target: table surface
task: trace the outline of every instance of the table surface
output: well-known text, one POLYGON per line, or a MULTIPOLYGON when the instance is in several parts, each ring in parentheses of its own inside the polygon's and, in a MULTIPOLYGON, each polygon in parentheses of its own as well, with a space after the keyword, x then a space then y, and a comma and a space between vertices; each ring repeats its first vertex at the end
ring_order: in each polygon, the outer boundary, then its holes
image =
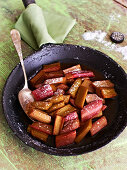
MULTIPOLYGON (((71 16, 77 20, 77 24, 75 26, 66 38, 64 42, 65 43, 82 45, 91 47, 101 51, 108 55, 121 65, 127 73, 127 58, 126 54, 127 50, 127 9, 119 4, 118 4, 112 0, 61 0, 36 0, 37 4, 42 7, 46 10, 67 16, 71 16), (125 41, 118 45, 112 44, 108 36, 114 31, 118 31, 124 33, 125 37, 125 41)), ((40 170, 38 169, 50 170, 57 169, 55 170, 67 169, 90 170, 95 170, 93 169, 101 170, 125 170, 127 166, 127 128, 114 140, 107 145, 93 152, 78 156, 64 157, 60 157, 48 155, 44 153, 37 151, 31 148, 26 145, 15 136, 12 131, 9 127, 5 119, 2 109, 2 105, 0 103, 0 114, 1 112, 0 121, 0 169, 12 170, 17 169, 40 170)), ((17 19, 24 9, 22 2, 18 0, 1 0, 0 3, 0 98, 2 97, 2 93, 3 87, 7 78, 9 74, 12 70, 19 62, 17 55, 10 38, 10 31, 14 26, 17 19)), ((24 57, 31 54, 33 51, 27 44, 22 41, 22 45, 23 53, 24 57)))

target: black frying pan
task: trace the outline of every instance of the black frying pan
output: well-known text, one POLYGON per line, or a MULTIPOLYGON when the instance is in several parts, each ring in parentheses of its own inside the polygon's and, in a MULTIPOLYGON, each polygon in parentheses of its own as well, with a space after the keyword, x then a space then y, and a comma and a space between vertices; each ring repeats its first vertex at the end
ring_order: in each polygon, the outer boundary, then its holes
MULTIPOLYGON (((72 144, 69 146, 64 147, 59 149, 55 148, 54 139, 53 137, 49 138, 47 144, 43 143, 43 142, 36 139, 30 135, 27 131, 28 124, 32 123, 31 122, 22 109, 19 103, 18 98, 18 93, 23 87, 24 83, 24 79, 22 69, 20 64, 17 65, 11 73, 6 82, 3 92, 3 107, 5 116, 10 127, 13 131, 23 142, 32 147, 40 151, 50 154, 65 156, 73 155, 77 155, 92 151, 101 147, 105 145, 118 136, 123 130, 127 124, 127 76, 123 69, 114 61, 106 55, 96 50, 86 47, 74 45, 60 44, 47 44, 42 46, 39 50, 30 56, 27 57, 24 61, 25 66, 28 78, 29 79, 34 76, 36 72, 40 70, 43 64, 47 64, 59 61, 63 63, 79 64, 87 66, 93 69, 102 74, 106 78, 111 80, 115 84, 115 88, 118 94, 117 98, 107 100, 106 103, 108 106, 107 110, 105 110, 104 114, 108 121, 108 125, 104 129, 94 136, 92 137, 88 134, 83 141, 78 144, 72 144)), ((30 1, 24 1, 25 7, 32 2, 30 1)))
POLYGON ((36 71, 40 70, 43 64, 47 64, 59 61, 62 63, 71 63, 72 65, 77 64, 85 65, 93 69, 102 74, 106 78, 110 79, 115 85, 115 88, 118 94, 118 97, 114 99, 110 99, 105 102, 108 106, 104 113, 108 121, 108 125, 100 132, 96 135, 92 137, 88 134, 82 142, 78 144, 73 144, 59 149, 55 148, 54 139, 53 137, 49 138, 48 143, 46 144, 36 139, 30 135, 27 131, 28 124, 32 122, 29 119, 23 111, 19 103, 18 98, 18 93, 23 86, 24 85, 24 81, 22 69, 20 63, 16 66, 8 78, 5 85, 3 92, 3 105, 4 113, 9 125, 16 135, 24 142, 28 145, 40 151, 50 154, 65 156, 70 155, 76 155, 81 154, 92 151, 101 147, 105 145, 118 136, 123 130, 127 124, 127 75, 119 65, 109 57, 102 53, 91 48, 73 45, 61 44, 45 44, 41 49, 30 56, 27 57, 24 61, 28 78, 29 79, 34 75, 36 71))

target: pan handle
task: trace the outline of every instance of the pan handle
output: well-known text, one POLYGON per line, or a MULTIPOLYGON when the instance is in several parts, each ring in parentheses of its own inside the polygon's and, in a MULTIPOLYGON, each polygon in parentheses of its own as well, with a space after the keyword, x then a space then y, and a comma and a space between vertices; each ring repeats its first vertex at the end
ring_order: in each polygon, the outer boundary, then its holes
POLYGON ((36 3, 35 0, 22 0, 25 7, 25 8, 30 4, 36 3))

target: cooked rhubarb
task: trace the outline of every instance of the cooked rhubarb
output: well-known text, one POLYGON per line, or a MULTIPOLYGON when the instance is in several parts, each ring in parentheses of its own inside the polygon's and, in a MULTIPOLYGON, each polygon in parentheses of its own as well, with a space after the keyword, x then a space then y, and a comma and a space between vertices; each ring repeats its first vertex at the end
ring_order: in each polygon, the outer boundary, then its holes
POLYGON ((70 95, 63 95, 64 97, 64 103, 67 104, 68 104, 70 99, 70 95))
POLYGON ((104 104, 105 102, 106 101, 102 98, 101 98, 95 94, 87 94, 86 98, 86 102, 89 103, 96 100, 102 100, 104 104))
POLYGON ((57 89, 55 93, 54 91, 54 95, 56 96, 65 94, 65 91, 62 89, 57 89))
POLYGON ((32 104, 33 107, 37 109, 43 110, 47 110, 52 106, 52 102, 40 101, 34 101, 32 104))
POLYGON ((95 76, 93 72, 91 71, 81 71, 83 70, 79 71, 70 72, 65 75, 67 79, 79 78, 84 77, 94 77, 95 76))
POLYGON ((75 104, 78 108, 82 109, 84 105, 87 93, 88 93, 88 88, 84 87, 85 86, 80 86, 77 93, 75 100, 75 104))
POLYGON ((66 74, 70 72, 77 71, 81 70, 81 66, 79 65, 75 65, 77 66, 73 66, 69 68, 63 70, 64 74, 66 74))
POLYGON ((109 88, 114 87, 114 84, 109 80, 103 80, 101 81, 95 81, 92 83, 94 87, 111 87, 109 88))
POLYGON ((64 118, 62 116, 56 115, 54 126, 53 133, 53 135, 58 135, 61 129, 61 127, 63 124, 63 120, 64 118))
POLYGON ((56 140, 55 141, 57 149, 59 147, 60 147, 68 145, 73 143, 75 139, 76 135, 76 130, 65 134, 63 134, 56 136, 56 140))
POLYGON ((52 89, 54 93, 55 92, 56 92, 57 89, 55 85, 51 84, 50 85, 52 89))
POLYGON ((92 119, 87 120, 86 122, 83 123, 85 124, 81 126, 75 139, 75 142, 78 143, 85 137, 92 127, 92 119))
POLYGON ((47 134, 52 135, 53 131, 53 126, 51 125, 40 122, 35 122, 31 124, 30 127, 39 131, 43 132, 47 134))
POLYGON ((43 86, 39 88, 34 90, 33 92, 32 90, 32 95, 33 95, 35 100, 37 101, 45 99, 45 98, 53 96, 53 91, 51 86, 49 85, 43 85, 43 86))
POLYGON ((92 85, 92 81, 91 81, 87 78, 85 78, 82 84, 80 85, 85 87, 89 89, 88 90, 89 92, 94 93, 94 87, 92 85))
POLYGON ((34 135, 34 137, 39 139, 45 142, 46 142, 48 138, 48 134, 45 133, 32 128, 31 128, 30 132, 33 137, 34 135))
POLYGON ((118 95, 116 94, 118 93, 116 93, 114 88, 103 88, 99 89, 101 90, 102 97, 105 98, 112 98, 118 95))
POLYGON ((90 131, 91 132, 91 136, 93 136, 94 135, 107 125, 107 120, 105 116, 102 117, 95 122, 94 122, 90 131))
POLYGON ((35 120, 46 123, 50 123, 51 121, 51 116, 50 116, 44 112, 38 109, 34 109, 29 113, 29 117, 30 117, 35 120))
POLYGON ((49 109, 48 111, 47 109, 47 113, 49 113, 54 111, 64 106, 65 106, 65 105, 64 101, 57 103, 52 105, 49 109))
POLYGON ((63 128, 60 132, 60 134, 67 133, 72 131, 75 130, 80 127, 80 124, 79 119, 73 119, 75 120, 66 121, 64 124, 63 128))
POLYGON ((64 122, 76 119, 78 119, 78 116, 77 111, 75 111, 68 114, 68 115, 64 117, 64 121, 66 121, 64 122))
POLYGON ((60 71, 49 72, 45 73, 45 79, 49 79, 54 78, 63 77, 64 75, 62 70, 58 70, 60 71))
POLYGON ((63 117, 72 112, 76 110, 77 109, 69 104, 57 110, 56 114, 62 116, 63 117))
POLYGON ((43 67, 43 71, 48 72, 52 72, 61 70, 61 67, 59 62, 57 63, 50 64, 48 65, 44 65, 43 67))
POLYGON ((30 84, 32 87, 36 87, 34 86, 43 82, 41 81, 44 81, 45 77, 45 72, 42 70, 38 72, 30 81, 30 84))
POLYGON ((67 90, 70 88, 65 84, 61 84, 57 86, 58 89, 62 89, 66 91, 67 90))
POLYGON ((55 104, 58 103, 62 101, 64 101, 64 96, 62 95, 56 95, 58 96, 53 96, 50 98, 46 99, 46 101, 49 101, 53 103, 51 104, 55 104))
POLYGON ((90 103, 83 107, 83 109, 81 111, 81 121, 83 122, 89 119, 90 119, 96 115, 101 111, 103 104, 102 105, 102 100, 97 100, 95 101, 94 101, 90 103))
POLYGON ((44 83, 45 84, 57 84, 64 83, 62 84, 66 83, 66 77, 57 77, 59 78, 54 78, 45 80, 44 83))
POLYGON ((77 78, 79 79, 76 79, 70 88, 68 92, 71 96, 73 98, 75 98, 77 92, 79 87, 80 86, 82 82, 81 78, 77 78))

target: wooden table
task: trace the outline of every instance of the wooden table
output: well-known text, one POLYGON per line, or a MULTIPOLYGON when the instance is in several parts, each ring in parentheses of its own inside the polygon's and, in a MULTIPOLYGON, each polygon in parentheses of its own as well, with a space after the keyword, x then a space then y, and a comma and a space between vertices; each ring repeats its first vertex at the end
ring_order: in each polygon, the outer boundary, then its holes
MULTIPOLYGON (((77 44, 91 47, 101 51, 107 54, 121 65, 127 73, 127 57, 126 53, 127 43, 127 9, 121 6, 112 0, 54 0, 36 0, 37 4, 49 11, 53 11, 59 14, 67 16, 71 16, 77 20, 77 23, 65 40, 64 43, 77 44), (114 31, 122 32, 125 36, 125 40, 122 44, 118 45, 112 44, 109 38, 110 34, 114 31), (101 39, 97 38, 99 32, 101 35, 101 39), (84 33, 84 38, 82 36, 84 33)), ((1 111, 0 121, 0 169, 12 170, 16 169, 41 170, 55 170, 67 169, 82 170, 95 170, 93 169, 102 170, 125 170, 127 166, 127 128, 120 134, 118 138, 114 140, 104 147, 93 152, 86 154, 78 156, 72 157, 60 157, 48 155, 37 151, 29 147, 20 141, 11 130, 8 125, 6 121, 3 113, 1 103, 0 106, 0 113, 1 111)), ((12 70, 19 62, 17 55, 10 38, 10 31, 13 27, 18 17, 24 9, 23 5, 21 1, 13 0, 1 0, 0 3, 0 97, 2 97, 2 92, 4 84, 9 74, 12 70)), ((33 51, 27 44, 22 41, 22 45, 24 56, 30 55, 33 51)))

